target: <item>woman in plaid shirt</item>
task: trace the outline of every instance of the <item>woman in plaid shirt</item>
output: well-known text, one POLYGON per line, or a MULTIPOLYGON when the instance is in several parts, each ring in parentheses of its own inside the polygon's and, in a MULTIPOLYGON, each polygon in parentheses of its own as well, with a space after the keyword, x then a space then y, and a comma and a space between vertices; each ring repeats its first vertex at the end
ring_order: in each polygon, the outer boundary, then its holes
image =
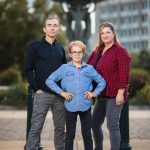
POLYGON ((119 121, 123 102, 124 103, 128 96, 128 85, 129 81, 130 63, 131 58, 130 57, 126 49, 121 46, 117 38, 116 32, 113 25, 108 22, 104 22, 106 23, 101 24, 99 28, 99 43, 94 50, 90 56, 87 62, 89 64, 93 65, 98 72, 103 76, 106 82, 106 87, 97 99, 93 112, 92 119, 93 126, 92 124, 95 146, 95 150, 103 150, 103 134, 102 129, 101 127, 104 121, 105 117, 107 118, 107 127, 109 131, 110 136, 111 150, 119 150, 121 137, 120 136, 119 121))

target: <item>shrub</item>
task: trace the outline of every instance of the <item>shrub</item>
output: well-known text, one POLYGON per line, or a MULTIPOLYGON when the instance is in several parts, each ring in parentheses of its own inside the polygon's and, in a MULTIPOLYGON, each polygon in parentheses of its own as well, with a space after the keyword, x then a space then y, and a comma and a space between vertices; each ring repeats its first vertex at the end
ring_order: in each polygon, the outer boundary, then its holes
POLYGON ((131 99, 130 104, 133 105, 150 105, 150 85, 147 85, 139 91, 137 92, 137 96, 131 99))
POLYGON ((11 67, 12 68, 8 68, 8 69, 3 71, 3 72, 0 73, 0 85, 9 85, 14 84, 21 81, 21 72, 15 68, 11 67))
POLYGON ((1 102, 3 98, 4 100, 5 91, 1 90, 0 91, 0 102, 1 102))
POLYGON ((1 102, 1 104, 16 106, 20 108, 24 107, 26 106, 27 98, 27 85, 24 83, 21 83, 17 84, 12 85, 14 86, 10 86, 10 87, 5 93, 4 98, 1 102))
POLYGON ((144 68, 146 70, 150 71, 150 64, 149 66, 150 58, 150 52, 148 50, 142 49, 144 50, 141 50, 138 57, 139 61, 140 68, 144 68))
POLYGON ((147 104, 150 105, 150 85, 146 85, 145 87, 140 90, 137 94, 137 98, 136 96, 137 101, 139 101, 139 103, 147 105, 147 104))
POLYGON ((131 68, 139 68, 139 58, 138 57, 139 53, 135 52, 132 52, 130 53, 131 57, 131 68))
POLYGON ((131 72, 130 76, 129 91, 129 98, 131 98, 135 96, 136 96, 137 91, 141 90, 146 84, 150 83, 150 81, 149 72, 143 69, 132 69, 131 72))

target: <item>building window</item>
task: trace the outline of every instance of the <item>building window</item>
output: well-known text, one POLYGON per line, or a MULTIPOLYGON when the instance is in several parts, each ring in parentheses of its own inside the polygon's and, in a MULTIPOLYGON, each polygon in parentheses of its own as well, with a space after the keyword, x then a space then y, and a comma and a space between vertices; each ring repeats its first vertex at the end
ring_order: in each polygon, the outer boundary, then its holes
POLYGON ((141 21, 143 22, 147 22, 148 20, 147 14, 143 15, 145 14, 141 15, 141 21))
POLYGON ((141 7, 142 9, 146 9, 147 7, 147 2, 143 0, 142 2, 141 0, 141 7))

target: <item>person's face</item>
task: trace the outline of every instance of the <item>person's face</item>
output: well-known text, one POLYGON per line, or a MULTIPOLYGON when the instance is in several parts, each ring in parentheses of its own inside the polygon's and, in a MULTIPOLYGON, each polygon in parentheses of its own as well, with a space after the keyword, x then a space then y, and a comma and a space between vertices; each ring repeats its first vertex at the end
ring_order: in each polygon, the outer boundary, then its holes
POLYGON ((103 45, 108 44, 114 42, 114 34, 110 28, 108 27, 104 27, 101 31, 100 35, 101 41, 105 44, 103 45))
POLYGON ((51 38, 56 37, 59 32, 59 24, 58 20, 54 19, 49 19, 51 20, 46 20, 45 25, 43 29, 44 32, 46 36, 51 37, 51 38))
POLYGON ((72 61, 77 63, 81 63, 82 60, 84 55, 83 51, 81 47, 77 45, 73 45, 69 54, 69 55, 72 59, 72 61))

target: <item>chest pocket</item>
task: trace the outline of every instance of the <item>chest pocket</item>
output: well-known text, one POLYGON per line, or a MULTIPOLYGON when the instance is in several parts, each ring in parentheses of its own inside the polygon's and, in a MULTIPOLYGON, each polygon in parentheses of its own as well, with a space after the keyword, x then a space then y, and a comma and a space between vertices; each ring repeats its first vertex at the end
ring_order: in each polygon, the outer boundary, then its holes
POLYGON ((65 78, 69 81, 73 81, 74 79, 74 73, 72 72, 66 72, 65 74, 65 78))
POLYGON ((85 72, 84 71, 83 76, 84 81, 88 81, 92 79, 91 78, 92 74, 89 72, 85 72))

